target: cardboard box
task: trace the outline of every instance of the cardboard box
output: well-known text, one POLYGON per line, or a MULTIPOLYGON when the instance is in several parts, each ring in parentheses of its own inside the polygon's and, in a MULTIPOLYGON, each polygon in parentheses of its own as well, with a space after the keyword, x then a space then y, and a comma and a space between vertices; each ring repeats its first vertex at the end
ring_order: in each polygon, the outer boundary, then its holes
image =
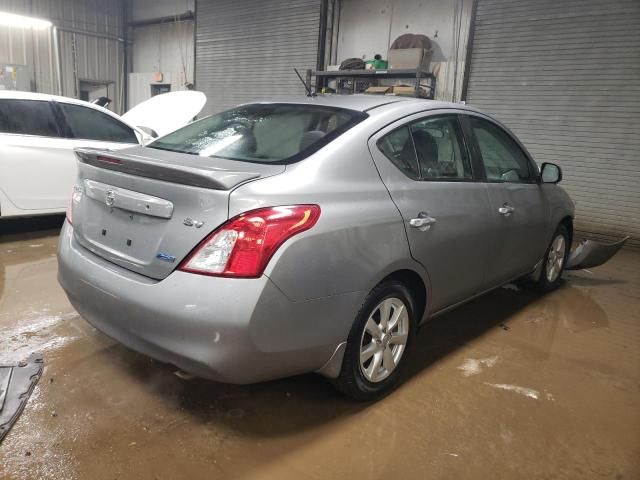
POLYGON ((432 50, 428 50, 423 48, 410 48, 408 49, 392 49, 388 51, 388 63, 390 69, 415 69, 419 68, 428 69, 432 53, 432 50))
POLYGON ((416 90, 415 86, 409 86, 402 85, 398 86, 393 86, 393 94, 402 96, 423 97, 427 97, 427 92, 425 88, 419 87, 418 91, 416 96, 416 90))
POLYGON ((391 86, 369 86, 365 91, 365 93, 370 94, 384 94, 389 93, 392 91, 393 87, 391 86))

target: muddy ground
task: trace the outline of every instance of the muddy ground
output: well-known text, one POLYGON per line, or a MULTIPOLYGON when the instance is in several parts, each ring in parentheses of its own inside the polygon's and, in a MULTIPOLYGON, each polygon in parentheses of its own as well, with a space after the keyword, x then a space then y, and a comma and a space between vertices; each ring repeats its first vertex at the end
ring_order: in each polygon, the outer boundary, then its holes
POLYGON ((376 404, 355 403, 337 394, 324 379, 313 374, 249 386, 229 386, 202 380, 185 381, 174 375, 174 369, 128 350, 93 329, 74 312, 56 281, 55 249, 60 218, 4 224, 0 239, 0 363, 18 361, 34 350, 45 353, 45 371, 25 410, 0 447, 0 479, 212 479, 347 479, 586 478, 640 479, 640 252, 624 251, 602 268, 567 274, 559 291, 545 295, 504 287, 427 324, 419 333, 406 382, 395 392, 376 404))

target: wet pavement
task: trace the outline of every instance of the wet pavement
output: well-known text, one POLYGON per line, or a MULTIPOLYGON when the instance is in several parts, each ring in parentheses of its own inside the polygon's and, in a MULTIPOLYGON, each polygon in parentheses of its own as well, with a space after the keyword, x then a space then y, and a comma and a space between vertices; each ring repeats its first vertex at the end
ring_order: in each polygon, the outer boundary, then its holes
POLYGON ((640 479, 640 252, 624 251, 607 264, 596 269, 565 274, 566 281, 559 290, 546 296, 513 288, 500 289, 427 324, 418 335, 405 384, 377 404, 358 404, 341 396, 320 376, 308 375, 249 386, 229 386, 202 380, 183 380, 174 375, 174 369, 121 347, 85 323, 72 309, 56 281, 56 248, 58 219, 0 225, 6 232, 0 235, 0 363, 18 361, 33 351, 43 352, 47 366, 23 414, 0 446, 0 479, 139 479, 208 478, 306 479, 565 478, 640 479), (23 233, 6 235, 7 229, 23 233))

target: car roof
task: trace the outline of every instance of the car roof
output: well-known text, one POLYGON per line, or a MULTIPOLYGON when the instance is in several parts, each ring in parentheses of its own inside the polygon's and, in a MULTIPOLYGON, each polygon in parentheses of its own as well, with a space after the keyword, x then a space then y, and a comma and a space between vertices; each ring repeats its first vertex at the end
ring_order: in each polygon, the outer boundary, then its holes
POLYGON ((72 104, 94 109, 104 113, 127 125, 137 131, 140 130, 126 121, 119 115, 108 109, 92 103, 77 99, 68 97, 47 94, 14 90, 0 90, 0 99, 32 100, 37 101, 54 101, 60 103, 72 104))
POLYGON ((13 90, 0 90, 0 98, 9 99, 37 100, 44 101, 56 101, 62 103, 76 104, 86 106, 87 104, 94 105, 84 101, 72 98, 47 94, 13 90))
POLYGON ((95 104, 86 101, 68 97, 47 94, 30 92, 13 90, 0 90, 0 99, 38 100, 39 101, 54 101, 60 103, 72 104, 95 109, 110 115, 125 123, 120 116, 110 110, 95 104))
POLYGON ((320 94, 312 97, 306 96, 293 96, 275 100, 252 102, 250 103, 290 103, 316 105, 341 108, 365 112, 372 110, 385 105, 396 104, 400 102, 409 102, 415 106, 420 106, 422 110, 433 109, 452 108, 469 110, 473 111, 477 110, 460 103, 456 103, 392 95, 357 94, 351 95, 329 94, 320 94))

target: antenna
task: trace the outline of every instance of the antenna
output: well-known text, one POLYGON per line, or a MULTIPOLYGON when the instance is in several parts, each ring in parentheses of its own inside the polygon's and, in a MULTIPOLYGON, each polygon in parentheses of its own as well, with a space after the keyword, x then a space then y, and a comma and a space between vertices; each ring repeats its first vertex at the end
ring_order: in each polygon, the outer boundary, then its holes
POLYGON ((317 95, 313 92, 312 92, 311 88, 303 78, 299 72, 295 67, 294 70, 300 80, 304 86, 306 91, 307 91, 307 96, 312 97, 317 95))

